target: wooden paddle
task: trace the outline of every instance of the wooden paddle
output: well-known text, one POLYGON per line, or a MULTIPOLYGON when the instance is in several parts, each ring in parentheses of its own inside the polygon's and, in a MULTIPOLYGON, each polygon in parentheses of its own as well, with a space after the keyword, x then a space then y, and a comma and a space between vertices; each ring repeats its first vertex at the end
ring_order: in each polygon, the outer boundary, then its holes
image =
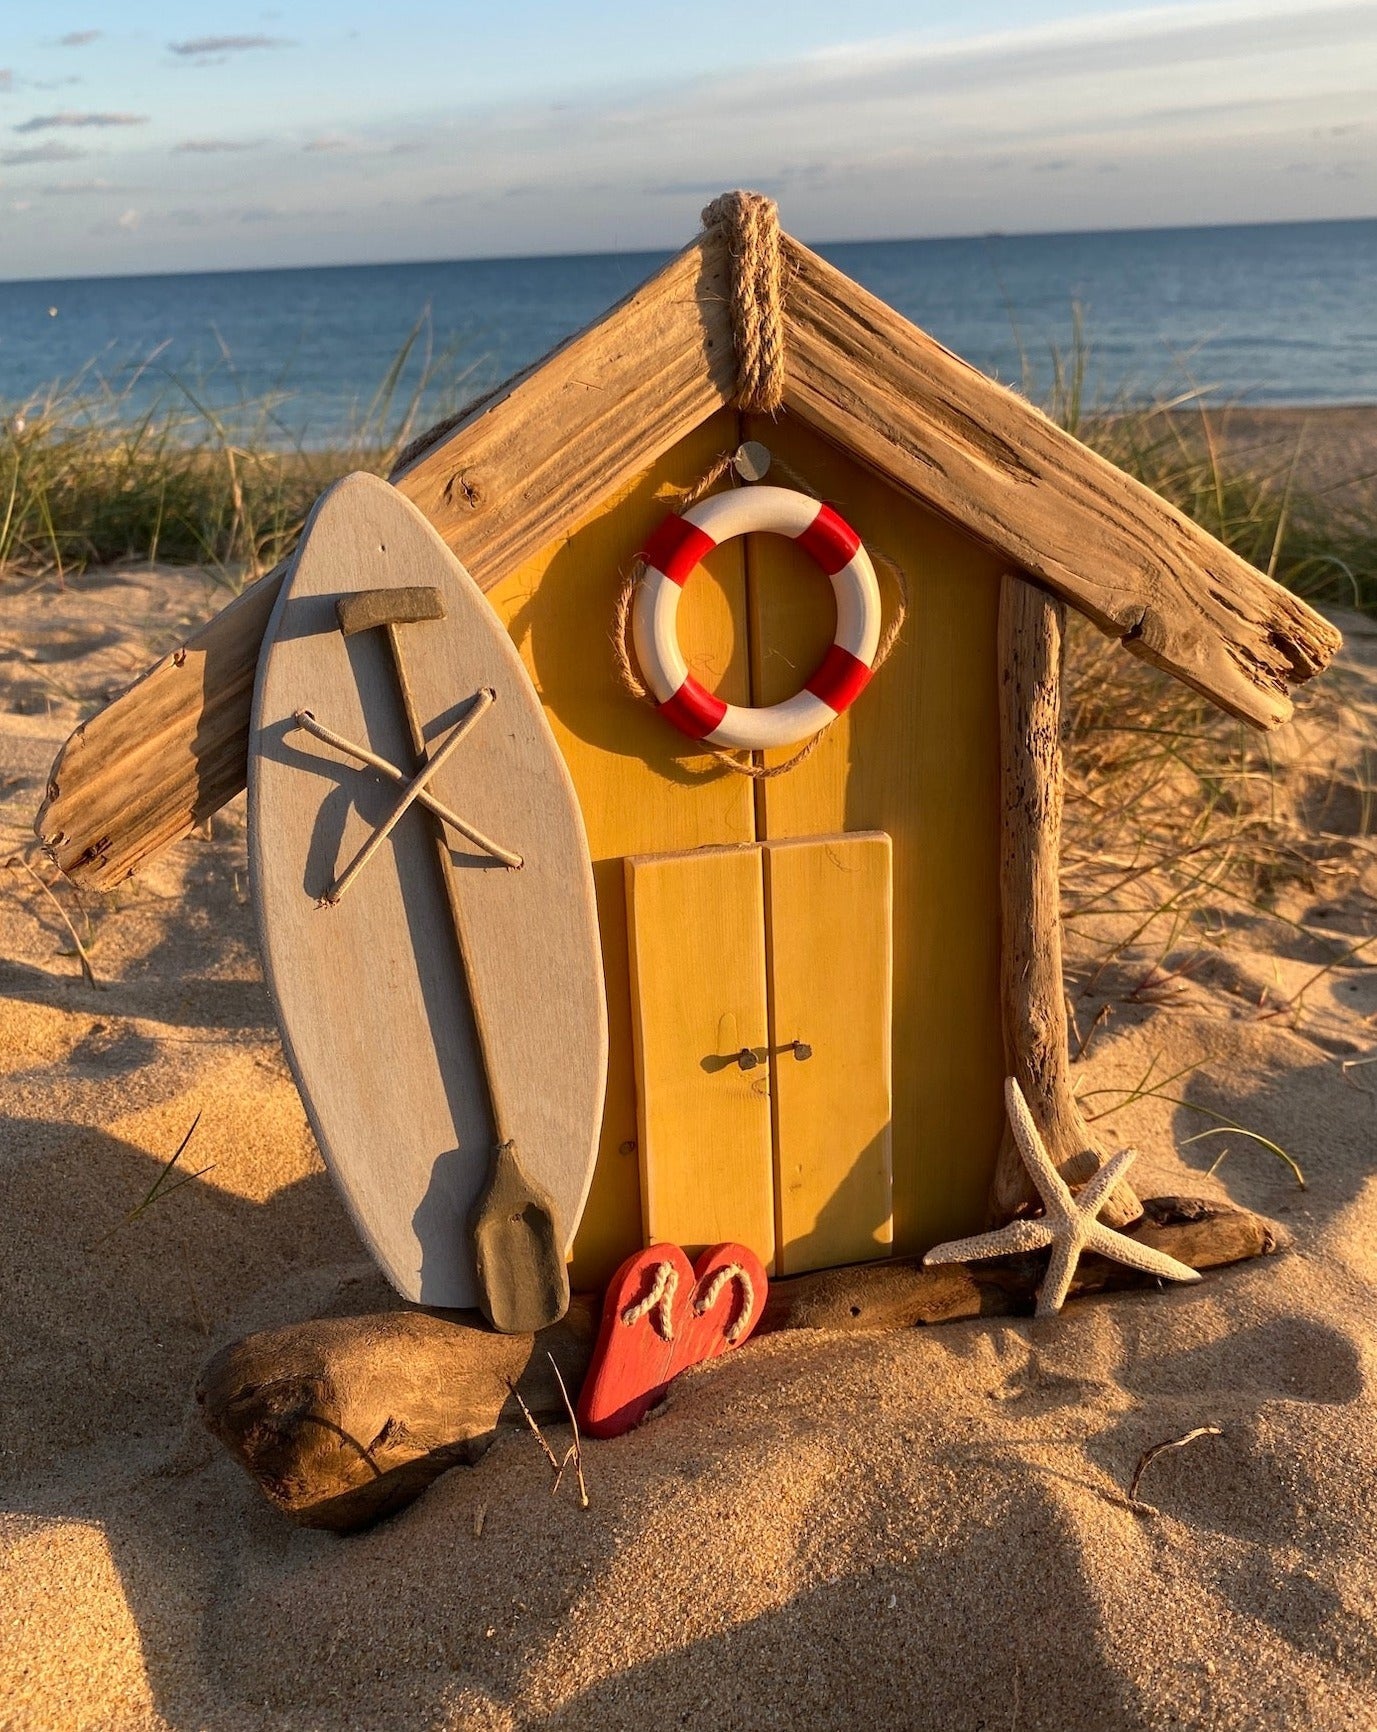
MULTIPOLYGON (((570 1296, 564 1241, 553 1200, 524 1170, 512 1136, 493 1053, 489 1007, 484 1004, 468 962, 463 908, 442 825, 432 818, 437 853, 458 949, 464 968, 479 1054, 488 1087, 496 1138, 488 1176, 469 1217, 482 1310, 492 1325, 503 1333, 530 1333, 564 1316, 570 1296)), ((435 586, 365 589, 339 599, 335 610, 344 637, 380 627, 386 634, 399 693, 413 747, 422 768, 431 758, 408 678, 400 640, 400 626, 444 618, 443 596, 435 586)))

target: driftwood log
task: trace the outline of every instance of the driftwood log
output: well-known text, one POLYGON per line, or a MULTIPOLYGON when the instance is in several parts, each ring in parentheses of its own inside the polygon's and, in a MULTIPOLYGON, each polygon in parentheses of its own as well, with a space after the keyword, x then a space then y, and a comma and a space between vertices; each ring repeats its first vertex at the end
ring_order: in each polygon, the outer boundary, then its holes
MULTIPOLYGON (((576 1294, 565 1320, 533 1336, 501 1336, 485 1329, 474 1313, 404 1310, 318 1319, 249 1336, 220 1350, 203 1369, 196 1392, 204 1423, 280 1511, 302 1525, 344 1532, 364 1527, 412 1502, 440 1473, 478 1459, 502 1426, 522 1422, 508 1380, 537 1419, 558 1419, 565 1412, 551 1358, 573 1392, 586 1373, 599 1317, 597 1299, 576 1294)), ((876 1331, 1030 1311, 1046 1258, 1032 1256, 926 1269, 917 1260, 899 1259, 780 1279, 772 1284, 758 1333, 786 1330, 876 1331)), ((1166 1197, 1149 1200, 1131 1234, 1200 1270, 1270 1254, 1286 1242, 1280 1229, 1254 1214, 1194 1199, 1166 1197)), ((1143 1277, 1118 1264, 1087 1255, 1072 1286, 1072 1296, 1145 1285, 1143 1277)))

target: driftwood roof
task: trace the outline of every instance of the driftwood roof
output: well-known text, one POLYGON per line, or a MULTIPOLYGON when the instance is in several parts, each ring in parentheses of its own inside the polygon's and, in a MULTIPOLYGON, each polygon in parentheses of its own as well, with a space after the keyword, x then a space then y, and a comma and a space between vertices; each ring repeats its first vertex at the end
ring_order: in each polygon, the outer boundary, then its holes
MULTIPOLYGON (((785 409, 1006 557, 1140 656, 1255 726, 1273 728, 1291 714, 1290 688, 1323 670, 1342 640, 1329 623, 1150 491, 1065 433, 1019 395, 989 380, 803 246, 785 236, 785 409)), ((532 368, 412 446, 391 478, 429 517, 485 589, 648 466, 734 396, 735 364, 727 306, 729 261, 722 236, 709 230, 607 315, 532 368)), ((61 755, 36 829, 65 871, 93 885, 110 886, 228 800, 245 784, 249 709, 258 647, 285 567, 262 579, 75 734, 61 755)))

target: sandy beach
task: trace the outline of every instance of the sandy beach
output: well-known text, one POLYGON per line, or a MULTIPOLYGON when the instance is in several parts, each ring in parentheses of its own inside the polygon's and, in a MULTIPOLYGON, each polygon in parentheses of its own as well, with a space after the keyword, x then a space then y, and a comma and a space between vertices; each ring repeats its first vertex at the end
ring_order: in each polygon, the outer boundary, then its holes
MULTIPOLYGON (((1377 1564, 1371 1543, 1377 1414, 1377 948, 1362 948, 1377 929, 1377 623, 1347 612, 1343 657, 1272 743, 1274 800, 1294 825, 1296 862, 1264 913, 1221 904, 1214 942, 1147 929, 1106 957, 1106 929, 1073 922, 1067 958, 1082 1096, 1107 1106, 1106 1141, 1139 1148, 1138 1190, 1229 1198, 1282 1224, 1293 1248, 1186 1289, 1082 1301, 1049 1322, 988 1320, 868 1337, 777 1334, 682 1379, 664 1412, 629 1437, 586 1449, 589 1509, 558 1493, 532 1437, 512 1431, 393 1520, 351 1539, 291 1528, 200 1429, 189 1392, 213 1349, 254 1329, 385 1299, 317 1155, 272 1023, 247 899, 242 798, 110 898, 81 902, 46 869, 30 833, 50 759, 74 725, 227 597, 205 576, 134 567, 53 582, 0 578, 0 1062, 4 1069, 0 1238, 0 1728, 149 1730, 893 1726, 976 1732, 1172 1727, 1333 1729, 1377 1725, 1377 1564), (1153 1463, 1135 1509, 1127 1489, 1143 1450, 1202 1426, 1219 1430, 1153 1463), (139 1207, 194 1122, 178 1185, 139 1207), (1249 1132, 1188 1141, 1224 1118, 1249 1132), (67 919, 90 955, 85 979, 67 919)), ((1307 423, 1298 468, 1347 507, 1366 509, 1377 468, 1377 410, 1235 412, 1228 441, 1278 449, 1307 423)), ((1086 894, 1078 869, 1072 808, 1067 897, 1086 894)))

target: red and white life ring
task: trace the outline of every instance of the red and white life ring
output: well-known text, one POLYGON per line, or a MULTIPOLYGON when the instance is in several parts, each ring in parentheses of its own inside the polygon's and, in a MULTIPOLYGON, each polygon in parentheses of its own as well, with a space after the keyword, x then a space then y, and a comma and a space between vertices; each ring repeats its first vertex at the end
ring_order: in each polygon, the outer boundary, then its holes
POLYGON ((645 572, 636 592, 632 620, 636 656, 662 715, 686 735, 718 746, 748 749, 790 746, 806 739, 831 722, 853 702, 869 680, 880 637, 881 599, 873 566, 856 533, 833 509, 800 492, 773 486, 754 486, 717 494, 662 522, 644 549, 645 572), (732 707, 708 692, 690 673, 677 638, 676 619, 682 587, 701 560, 716 546, 736 536, 764 530, 792 538, 830 578, 836 600, 837 626, 833 644, 802 690, 787 700, 763 708, 732 707))

